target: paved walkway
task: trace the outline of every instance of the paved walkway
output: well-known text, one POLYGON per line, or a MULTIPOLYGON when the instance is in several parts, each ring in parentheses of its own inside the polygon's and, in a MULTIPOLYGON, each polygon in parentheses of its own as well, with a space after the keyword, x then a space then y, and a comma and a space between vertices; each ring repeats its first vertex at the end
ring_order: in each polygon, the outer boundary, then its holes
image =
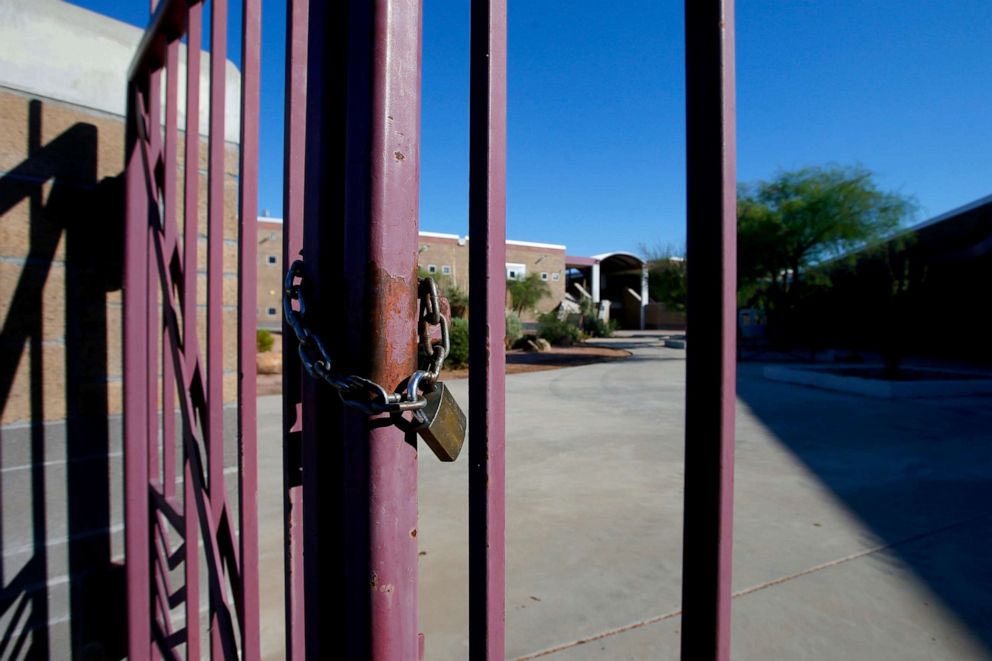
MULTIPOLYGON (((743 365, 739 373, 734 590, 734 659, 983 659, 992 655, 992 398, 882 401, 764 381, 757 366, 743 365)), ((673 659, 679 656, 684 352, 661 347, 655 335, 614 339, 613 344, 635 351, 627 361, 512 376, 507 379, 507 651, 509 658, 590 659, 673 659)), ((420 460, 421 618, 428 660, 467 659, 467 464, 442 465, 425 451, 420 460)), ((262 480, 264 637, 268 655, 278 659, 281 642, 281 500, 278 475, 272 470, 262 480)), ((263 466, 278 463, 278 399, 260 399, 263 466)), ((452 383, 457 398, 467 402, 465 381, 452 383)))

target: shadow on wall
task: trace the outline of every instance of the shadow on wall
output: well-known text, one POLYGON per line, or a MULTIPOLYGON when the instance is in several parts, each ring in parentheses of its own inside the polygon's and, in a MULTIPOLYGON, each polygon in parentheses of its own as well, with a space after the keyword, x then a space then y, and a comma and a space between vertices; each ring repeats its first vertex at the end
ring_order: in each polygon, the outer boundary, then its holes
POLYGON ((119 446, 111 452, 111 438, 120 439, 119 429, 111 430, 108 409, 107 294, 122 287, 123 177, 97 178, 98 131, 95 125, 78 122, 43 145, 42 102, 32 99, 28 108, 27 158, 0 176, 0 221, 5 239, 25 230, 26 258, 0 258, 21 272, 3 287, 6 312, 0 331, 0 413, 26 390, 29 423, 0 428, 0 586, 0 658, 52 658, 71 653, 74 658, 121 658, 126 652, 124 565, 112 561, 111 489, 120 494, 119 475, 119 446), (64 332, 58 333, 63 304, 56 296, 58 272, 64 272, 64 332), (27 202, 29 226, 19 228, 13 209, 27 202), (64 397, 65 421, 53 422, 52 401, 64 397), (64 381, 64 395, 53 388, 64 381))
POLYGON ((751 370, 739 369, 738 395, 786 447, 813 472, 824 485, 889 548, 885 550, 909 570, 992 652, 992 545, 992 513, 989 506, 992 501, 992 410, 990 398, 919 400, 879 400, 768 381, 751 370))

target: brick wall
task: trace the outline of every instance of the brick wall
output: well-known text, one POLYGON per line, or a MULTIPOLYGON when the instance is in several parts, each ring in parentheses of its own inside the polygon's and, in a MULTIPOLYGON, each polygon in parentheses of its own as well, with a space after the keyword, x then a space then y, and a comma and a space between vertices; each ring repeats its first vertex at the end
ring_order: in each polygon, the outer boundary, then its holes
MULTIPOLYGON (((527 273, 546 273, 550 295, 539 302, 536 313, 527 312, 524 316, 524 321, 534 321, 539 314, 555 309, 565 295, 565 251, 563 247, 537 244, 531 245, 523 245, 518 242, 508 242, 506 248, 506 262, 524 264, 527 273), (558 280, 553 279, 555 273, 559 273, 558 280)), ((426 271, 433 265, 437 270, 435 277, 439 278, 450 277, 459 288, 471 295, 469 289, 469 239, 460 240, 454 237, 426 235, 420 235, 418 260, 419 266, 426 271), (451 274, 446 276, 443 272, 444 266, 450 266, 451 274)))
MULTIPOLYGON (((123 179, 124 131, 122 118, 0 89, 0 175, 3 187, 0 199, 0 311, 4 365, 0 378, 0 425, 66 418, 65 378, 73 344, 84 348, 77 384, 88 390, 104 390, 109 413, 121 413, 121 279, 123 227, 123 179), (40 340, 40 364, 45 377, 40 389, 41 401, 31 402, 31 359, 25 343, 40 340), (67 346, 67 330, 75 335, 67 346)), ((228 145, 225 177, 223 321, 226 348, 235 346, 237 289, 237 147, 228 145)), ((199 190, 198 302, 204 311, 206 295, 206 234, 207 180, 202 176, 199 190)), ((236 396, 235 350, 224 355, 225 401, 233 402, 236 396)), ((205 346, 205 315, 198 317, 201 346, 205 346)), ((206 169, 206 141, 202 143, 200 169, 206 169)))
POLYGON ((282 264, 282 256, 283 226, 281 222, 268 221, 264 219, 258 219, 257 281, 257 298, 258 304, 257 319, 258 327, 273 330, 281 330, 281 313, 284 270, 282 264), (275 257, 275 262, 270 264, 269 257, 275 257), (275 311, 274 315, 269 314, 270 309, 275 311))
POLYGON ((547 273, 547 284, 550 291, 550 296, 543 298, 538 304, 535 312, 528 312, 523 315, 523 321, 534 321, 539 314, 547 312, 558 306, 565 294, 565 250, 534 246, 526 246, 508 243, 506 250, 506 262, 524 264, 528 275, 532 273, 542 274, 547 273), (552 278, 556 272, 560 275, 557 281, 552 278))

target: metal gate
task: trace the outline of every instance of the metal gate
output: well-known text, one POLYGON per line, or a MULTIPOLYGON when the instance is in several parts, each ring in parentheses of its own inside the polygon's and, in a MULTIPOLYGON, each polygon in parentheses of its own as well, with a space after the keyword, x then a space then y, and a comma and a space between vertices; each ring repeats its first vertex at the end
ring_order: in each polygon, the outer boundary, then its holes
POLYGON ((233 148, 226 141, 225 117, 227 1, 210 0, 209 134, 206 143, 206 256, 200 261, 200 96, 203 2, 164 0, 157 8, 129 72, 126 159, 126 210, 124 284, 125 331, 124 335, 125 521, 129 616, 129 658, 198 658, 209 648, 212 658, 259 657, 259 628, 255 357, 255 279, 260 3, 246 0, 243 7, 240 133, 233 148), (235 475, 225 469, 225 400, 236 402, 233 436, 237 459, 235 475), (225 300, 224 244, 237 243, 236 300, 225 300), (187 44, 185 63, 185 130, 179 135, 180 49, 184 36, 187 44), (225 346, 234 338, 237 349, 233 364, 225 365, 225 346), (233 306, 236 320, 223 318, 233 306), (232 187, 238 208, 230 209, 232 187), (225 343, 225 324, 234 331, 225 343), (237 167, 224 164, 235 156, 237 167))
MULTIPOLYGON (((256 222, 258 164, 260 0, 244 0, 241 25, 239 122, 235 136, 225 124, 227 0, 161 0, 128 75, 127 202, 124 308, 126 541, 130 658, 256 657, 260 656, 255 383, 256 222), (209 117, 202 127, 200 88, 205 7, 210 9, 209 117), (185 81, 184 130, 180 130, 180 82, 185 81)), ((303 255, 308 294, 307 326, 327 340, 339 368, 397 389, 416 364, 420 90, 422 0, 357 1, 287 0, 285 165, 283 265, 303 255)), ((346 658, 415 659, 424 655, 417 613, 416 437, 343 406, 332 387, 302 375, 295 338, 284 319, 283 414, 286 651, 292 660, 342 654, 346 658)), ((693 341, 688 357, 683 656, 728 659, 734 379, 734 199, 733 0, 686 2, 689 307, 693 341)), ((472 0, 469 229, 470 253, 469 511, 470 655, 474 660, 504 658, 504 374, 506 99, 506 0, 472 0)))

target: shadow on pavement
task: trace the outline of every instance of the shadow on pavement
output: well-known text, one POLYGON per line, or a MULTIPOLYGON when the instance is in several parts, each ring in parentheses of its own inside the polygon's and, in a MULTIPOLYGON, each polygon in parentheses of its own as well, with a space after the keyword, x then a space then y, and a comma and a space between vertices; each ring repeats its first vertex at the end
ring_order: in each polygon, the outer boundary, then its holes
POLYGON ((738 368, 738 397, 747 404, 760 421, 886 544, 895 545, 887 551, 906 564, 982 642, 992 652, 992 481, 992 398, 879 400, 765 381, 756 368, 738 368))

